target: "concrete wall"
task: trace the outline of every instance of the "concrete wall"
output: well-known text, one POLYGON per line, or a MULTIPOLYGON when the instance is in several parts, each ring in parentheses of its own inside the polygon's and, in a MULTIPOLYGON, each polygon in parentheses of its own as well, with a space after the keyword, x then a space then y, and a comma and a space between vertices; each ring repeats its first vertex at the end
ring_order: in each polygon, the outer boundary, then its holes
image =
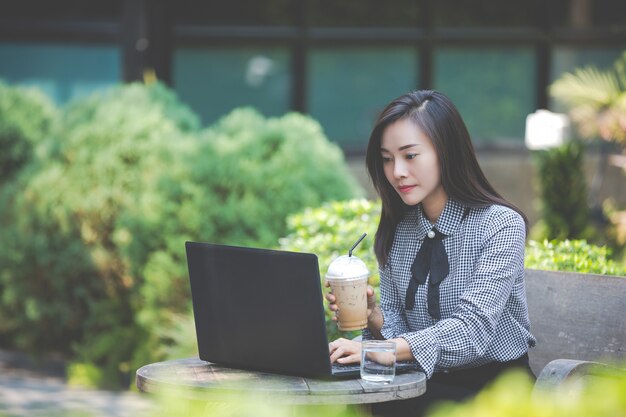
MULTIPOLYGON (((532 226, 538 220, 539 216, 538 182, 537 171, 528 151, 486 151, 477 153, 480 165, 488 179, 496 189, 508 200, 522 209, 528 217, 532 226)), ((600 201, 609 198, 613 198, 620 207, 626 207, 626 174, 622 169, 615 166, 609 165, 606 169, 606 175, 599 192, 600 201)), ((367 191, 369 198, 377 198, 365 170, 364 156, 351 156, 346 159, 350 168, 360 183, 367 191)), ((598 153, 588 153, 585 159, 584 167, 589 187, 594 179, 600 159, 598 153)))

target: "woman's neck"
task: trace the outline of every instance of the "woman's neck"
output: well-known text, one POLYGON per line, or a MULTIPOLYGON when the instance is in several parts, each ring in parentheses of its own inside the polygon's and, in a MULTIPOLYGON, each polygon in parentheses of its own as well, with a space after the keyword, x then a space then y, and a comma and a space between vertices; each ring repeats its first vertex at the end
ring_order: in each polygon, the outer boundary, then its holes
POLYGON ((436 193, 432 194, 422 202, 422 208, 425 215, 431 224, 435 225, 444 209, 448 199, 447 193, 441 187, 436 193))

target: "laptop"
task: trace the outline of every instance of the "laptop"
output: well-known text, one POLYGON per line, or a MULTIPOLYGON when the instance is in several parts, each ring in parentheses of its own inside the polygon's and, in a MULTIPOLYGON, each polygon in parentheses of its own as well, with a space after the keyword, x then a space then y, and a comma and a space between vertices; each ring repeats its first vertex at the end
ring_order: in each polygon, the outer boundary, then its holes
MULTIPOLYGON (((354 377, 360 374, 359 364, 345 365, 330 363, 317 255, 312 254, 194 242, 185 242, 199 355, 202 360, 234 368, 306 377, 354 377)), ((406 369, 418 369, 415 363, 407 363, 406 369)))

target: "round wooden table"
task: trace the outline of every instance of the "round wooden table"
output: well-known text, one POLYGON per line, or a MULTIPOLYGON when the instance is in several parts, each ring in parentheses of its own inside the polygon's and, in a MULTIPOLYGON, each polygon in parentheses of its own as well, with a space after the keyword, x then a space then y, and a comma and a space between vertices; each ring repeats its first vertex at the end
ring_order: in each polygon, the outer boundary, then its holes
POLYGON ((358 379, 319 379, 280 375, 276 374, 241 370, 218 366, 194 357, 150 364, 140 368, 136 373, 136 385, 141 392, 157 393, 172 390, 190 399, 209 401, 242 401, 243 397, 270 400, 274 403, 287 404, 366 404, 417 397, 426 392, 426 381, 425 374, 417 371, 396 375, 392 383, 386 384, 371 384, 358 379))

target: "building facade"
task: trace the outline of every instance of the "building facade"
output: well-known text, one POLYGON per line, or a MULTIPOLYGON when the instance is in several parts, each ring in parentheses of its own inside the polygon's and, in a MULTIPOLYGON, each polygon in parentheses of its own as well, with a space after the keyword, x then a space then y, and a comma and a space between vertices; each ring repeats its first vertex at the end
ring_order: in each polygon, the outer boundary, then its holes
MULTIPOLYGON (((166 0, 56 1, 24 0, 5 4, 0 19, 0 79, 13 84, 38 85, 59 104, 120 82, 158 79, 170 85, 184 102, 191 106, 208 125, 238 106, 253 106, 269 117, 292 111, 306 112, 321 123, 328 138, 342 146, 363 182, 362 158, 373 121, 385 102, 415 88, 437 88, 451 97, 463 114, 486 171, 503 193, 532 214, 535 210, 531 166, 523 141, 526 115, 542 108, 561 110, 548 94, 548 86, 563 73, 585 65, 608 67, 626 48, 626 3, 622 0, 243 0, 216 1, 166 0)), ((609 179, 607 193, 615 192, 609 179)))

